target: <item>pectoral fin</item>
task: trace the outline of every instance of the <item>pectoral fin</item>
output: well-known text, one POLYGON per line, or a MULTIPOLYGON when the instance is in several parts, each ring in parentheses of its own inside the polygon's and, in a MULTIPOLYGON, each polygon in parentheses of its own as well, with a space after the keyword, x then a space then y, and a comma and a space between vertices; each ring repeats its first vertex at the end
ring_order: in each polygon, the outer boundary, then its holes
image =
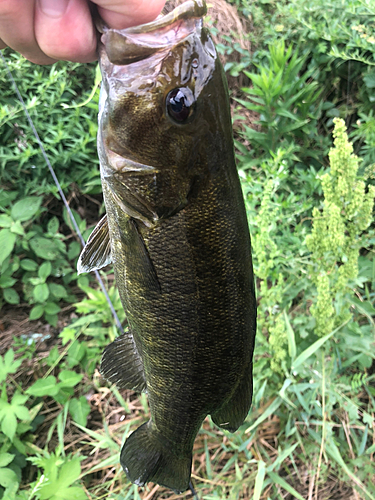
POLYGON ((102 358, 100 367, 100 371, 104 378, 112 383, 116 384, 118 388, 122 388, 130 389, 141 392, 146 390, 146 383, 143 368, 143 363, 136 346, 133 336, 130 331, 121 335, 105 348, 102 358))
POLYGON ((136 221, 129 219, 128 226, 128 230, 125 238, 127 250, 126 255, 127 263, 127 267, 132 268, 137 275, 137 282, 145 289, 160 293, 161 288, 156 271, 142 236, 138 229, 136 221))
POLYGON ((107 215, 105 215, 99 222, 90 236, 79 258, 77 265, 77 273, 80 274, 85 272, 89 272, 100 269, 111 263, 111 252, 109 231, 108 226, 107 215))

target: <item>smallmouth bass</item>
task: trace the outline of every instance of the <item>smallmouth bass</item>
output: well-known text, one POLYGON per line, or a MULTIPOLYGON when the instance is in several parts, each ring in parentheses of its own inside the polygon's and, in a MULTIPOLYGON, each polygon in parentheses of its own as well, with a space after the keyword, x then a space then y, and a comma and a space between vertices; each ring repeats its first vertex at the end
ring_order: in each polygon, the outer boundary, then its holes
POLYGON ((256 324, 256 307, 249 232, 241 189, 235 165, 228 91, 224 73, 209 33, 201 24, 207 8, 202 0, 187 1, 169 14, 143 26, 120 30, 103 29, 99 51, 99 58, 103 79, 99 109, 98 149, 104 198, 107 214, 97 225, 79 259, 78 272, 99 269, 112 261, 122 303, 128 319, 129 329, 105 349, 100 369, 104 377, 119 387, 148 392, 151 418, 128 437, 121 451, 121 463, 130 481, 139 485, 152 481, 180 493, 189 488, 194 440, 205 417, 210 414, 215 425, 233 432, 242 424, 250 408, 252 396, 252 361, 256 324))

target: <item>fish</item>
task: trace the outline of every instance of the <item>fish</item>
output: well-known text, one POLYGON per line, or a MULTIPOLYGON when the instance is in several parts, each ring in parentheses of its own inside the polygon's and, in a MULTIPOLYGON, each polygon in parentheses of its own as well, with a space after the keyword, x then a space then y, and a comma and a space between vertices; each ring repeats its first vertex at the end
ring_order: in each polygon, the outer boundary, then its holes
POLYGON ((122 30, 103 27, 99 49, 102 84, 99 102, 98 154, 106 213, 92 233, 78 261, 78 272, 89 272, 112 263, 121 300, 128 322, 128 329, 105 348, 100 367, 102 375, 117 387, 147 392, 151 418, 128 436, 121 450, 120 462, 130 481, 141 486, 151 481, 180 493, 189 488, 194 441, 204 419, 210 415, 214 424, 233 433, 243 424, 251 406, 253 387, 252 362, 256 328, 256 303, 249 231, 243 196, 235 162, 230 108, 226 78, 210 34, 203 24, 206 6, 202 0, 190 0, 150 23, 122 30))

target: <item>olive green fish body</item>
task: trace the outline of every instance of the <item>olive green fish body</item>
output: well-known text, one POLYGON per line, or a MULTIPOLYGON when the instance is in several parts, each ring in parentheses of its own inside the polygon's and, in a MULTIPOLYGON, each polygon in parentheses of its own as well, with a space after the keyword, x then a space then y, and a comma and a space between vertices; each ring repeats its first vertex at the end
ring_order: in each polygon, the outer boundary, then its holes
POLYGON ((182 492, 189 486, 193 443, 202 422, 208 414, 222 428, 234 431, 241 425, 249 410, 252 394, 252 359, 254 344, 256 312, 249 233, 243 199, 234 159, 230 112, 225 77, 208 33, 201 26, 202 4, 189 2, 170 15, 172 28, 162 19, 150 28, 104 34, 104 42, 116 40, 115 64, 108 59, 108 50, 100 49, 104 88, 100 107, 98 147, 107 217, 96 228, 80 259, 81 270, 87 270, 112 260, 121 300, 127 315, 130 330, 105 349, 101 368, 104 376, 119 386, 148 391, 151 419, 127 439, 121 453, 121 462, 129 478, 138 485, 153 481, 182 492), (122 42, 127 51, 121 53, 122 42))

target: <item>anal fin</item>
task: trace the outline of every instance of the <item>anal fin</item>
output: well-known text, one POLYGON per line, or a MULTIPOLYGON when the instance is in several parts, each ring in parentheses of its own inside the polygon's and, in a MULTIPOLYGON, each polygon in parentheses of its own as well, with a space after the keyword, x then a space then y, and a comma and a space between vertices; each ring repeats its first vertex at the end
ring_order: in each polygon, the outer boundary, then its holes
POLYGON ((121 389, 130 389, 141 392, 146 390, 146 381, 145 379, 142 360, 138 352, 133 336, 130 332, 126 332, 118 337, 110 344, 105 349, 102 358, 100 367, 100 371, 103 377, 121 389))
POLYGON ((99 222, 91 234, 83 250, 82 251, 77 264, 77 270, 78 274, 89 272, 100 269, 111 263, 111 251, 107 215, 105 215, 99 222))
POLYGON ((220 408, 211 414, 213 422, 220 427, 231 432, 235 432, 238 429, 245 419, 249 411, 252 400, 253 386, 252 363, 250 363, 247 368, 234 393, 230 399, 220 408))

